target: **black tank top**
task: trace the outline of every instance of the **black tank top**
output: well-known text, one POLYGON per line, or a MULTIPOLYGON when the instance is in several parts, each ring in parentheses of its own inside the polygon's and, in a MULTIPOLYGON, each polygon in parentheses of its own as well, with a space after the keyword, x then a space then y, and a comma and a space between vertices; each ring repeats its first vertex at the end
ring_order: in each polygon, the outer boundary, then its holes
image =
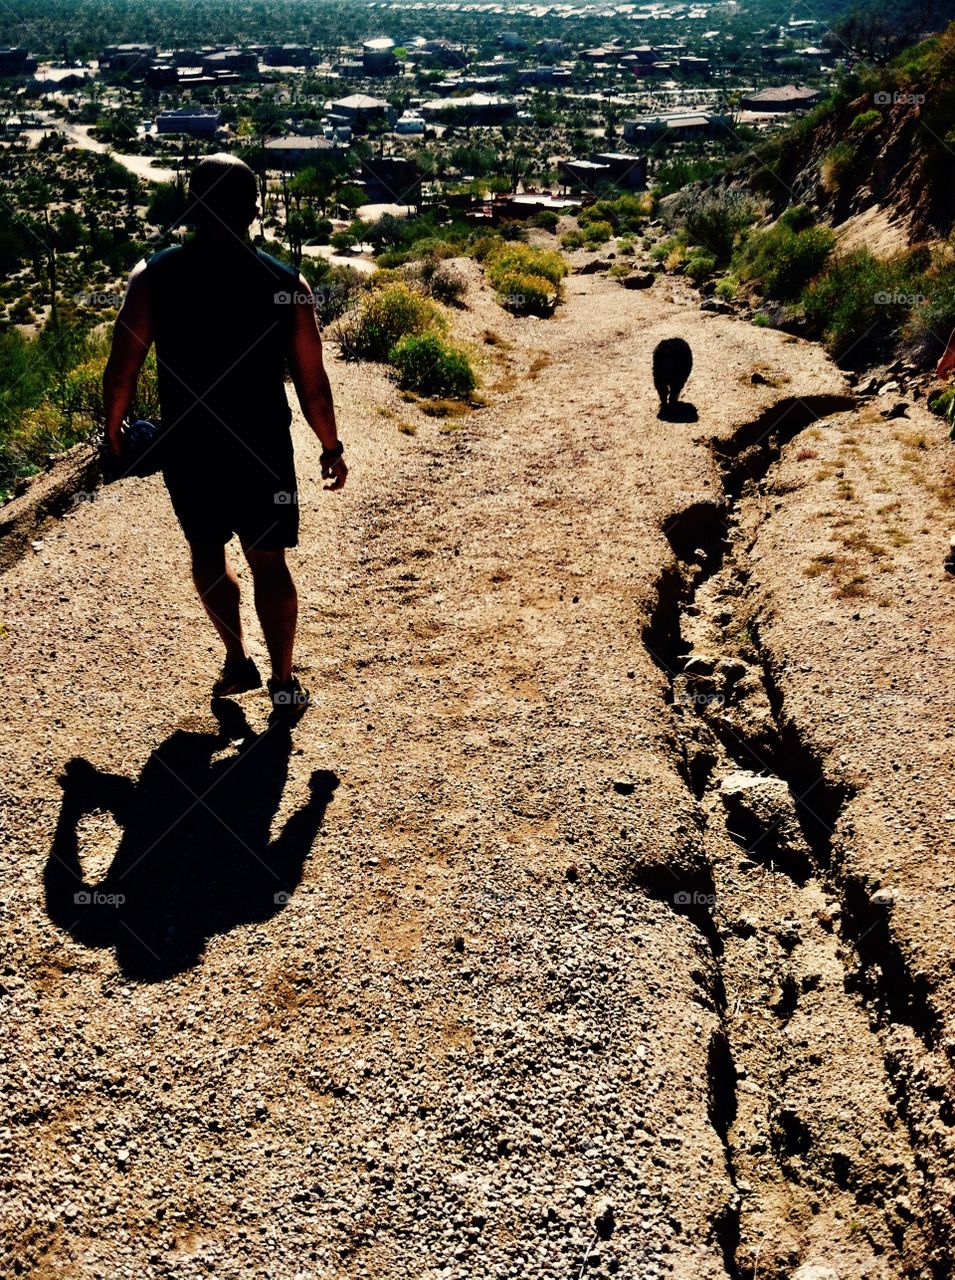
POLYGON ((157 253, 146 265, 148 279, 166 456, 170 464, 229 469, 231 465, 276 464, 291 457, 290 412, 284 382, 294 320, 293 295, 300 291, 297 272, 242 240, 204 242, 198 238, 157 253))

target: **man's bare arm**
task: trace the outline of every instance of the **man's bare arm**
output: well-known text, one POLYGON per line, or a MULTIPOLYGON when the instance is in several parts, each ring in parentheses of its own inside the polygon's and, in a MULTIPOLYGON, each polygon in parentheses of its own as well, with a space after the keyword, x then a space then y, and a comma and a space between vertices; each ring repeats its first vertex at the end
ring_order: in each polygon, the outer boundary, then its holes
POLYGON ((950 337, 945 351, 938 363, 935 372, 936 376, 941 378, 952 372, 955 367, 955 330, 950 337))
MULTIPOLYGON (((323 453, 334 453, 339 447, 332 392, 323 361, 322 344, 314 309, 311 287, 304 276, 299 276, 299 289, 303 297, 295 302, 294 326, 289 359, 290 370, 302 411, 308 423, 322 444, 323 453)), ((347 468, 342 456, 322 462, 322 476, 333 481, 327 488, 337 490, 344 486, 347 475, 347 468)))
POLYGON ((106 441, 111 452, 118 457, 122 447, 122 422, 134 398, 139 372, 146 358, 152 339, 152 330, 147 283, 145 277, 146 262, 142 260, 131 272, 124 300, 114 327, 111 351, 104 373, 103 381, 106 441))

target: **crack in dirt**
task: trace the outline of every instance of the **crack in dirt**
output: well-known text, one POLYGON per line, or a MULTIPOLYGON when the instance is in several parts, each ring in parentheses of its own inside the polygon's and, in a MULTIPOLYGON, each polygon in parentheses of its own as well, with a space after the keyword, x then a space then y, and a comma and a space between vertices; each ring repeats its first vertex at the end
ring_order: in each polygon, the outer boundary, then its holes
POLYGON ((724 1030, 710 1051, 711 1120, 725 1147, 728 1170, 738 1192, 734 1220, 715 1224, 730 1276, 786 1280, 803 1264, 831 1266, 834 1273, 878 1277, 942 1275, 941 1244, 923 1212, 927 1162, 917 1151, 920 1135, 907 1116, 911 1055, 891 1050, 886 1033, 903 1023, 931 1050, 938 1030, 926 997, 891 941, 886 914, 862 885, 842 875, 835 834, 854 790, 815 756, 786 710, 780 684, 747 597, 753 566, 747 555, 767 514, 762 488, 783 447, 813 422, 853 408, 851 397, 784 399, 725 441, 708 442, 722 485, 722 500, 693 503, 667 520, 664 532, 675 555, 658 582, 658 599, 643 637, 648 650, 667 677, 669 713, 675 722, 679 770, 702 810, 705 869, 700 884, 674 896, 674 906, 692 919, 709 939, 714 961, 714 998, 724 1030))

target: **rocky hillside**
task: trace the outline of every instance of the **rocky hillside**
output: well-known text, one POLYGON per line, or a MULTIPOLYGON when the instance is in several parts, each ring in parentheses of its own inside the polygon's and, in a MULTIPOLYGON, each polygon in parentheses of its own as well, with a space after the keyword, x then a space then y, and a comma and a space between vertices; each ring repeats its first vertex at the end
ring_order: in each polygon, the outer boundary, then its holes
POLYGON ((949 236, 955 214, 955 184, 951 179, 955 125, 955 23, 944 32, 899 55, 887 68, 855 70, 835 98, 765 145, 745 162, 747 183, 770 202, 776 214, 793 204, 805 204, 820 211, 834 226, 878 204, 906 227, 910 243, 949 236))

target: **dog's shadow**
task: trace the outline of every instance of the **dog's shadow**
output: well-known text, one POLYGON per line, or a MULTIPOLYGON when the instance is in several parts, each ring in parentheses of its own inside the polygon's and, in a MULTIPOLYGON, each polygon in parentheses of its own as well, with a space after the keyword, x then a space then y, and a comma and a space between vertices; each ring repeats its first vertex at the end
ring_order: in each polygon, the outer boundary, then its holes
POLYGON ((311 775, 309 800, 286 820, 274 840, 270 832, 287 781, 291 742, 290 730, 280 725, 256 736, 236 702, 213 702, 219 732, 176 731, 151 753, 137 781, 101 771, 81 757, 69 761, 62 776, 63 801, 45 872, 46 901, 49 918, 84 945, 115 948, 117 963, 126 977, 147 981, 167 978, 197 964, 208 939, 244 923, 264 921, 281 910, 300 881, 303 865, 317 835, 339 778, 324 769, 311 775), (86 882, 81 863, 82 819, 104 811, 111 813, 122 833, 110 868, 97 884, 86 882))
POLYGON ((699 417, 697 409, 693 403, 686 401, 677 401, 677 402, 661 406, 658 412, 658 419, 671 422, 690 423, 696 423, 699 417))

